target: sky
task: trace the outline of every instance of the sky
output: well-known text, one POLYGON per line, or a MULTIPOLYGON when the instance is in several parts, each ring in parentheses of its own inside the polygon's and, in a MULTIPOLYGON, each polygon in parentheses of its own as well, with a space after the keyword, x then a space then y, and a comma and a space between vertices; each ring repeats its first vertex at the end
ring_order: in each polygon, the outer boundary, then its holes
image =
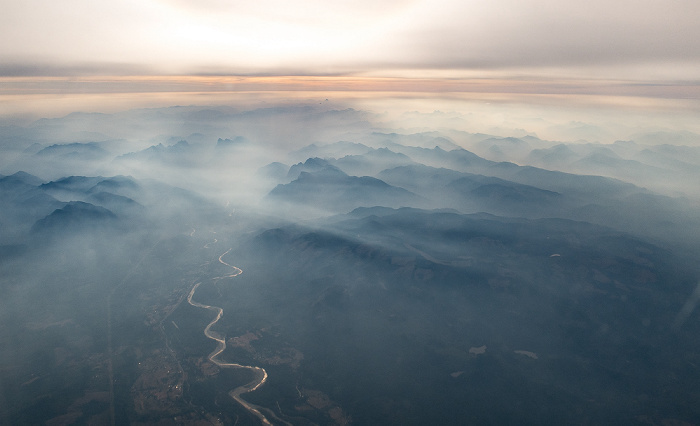
POLYGON ((232 102, 232 95, 247 103, 253 98, 240 96, 252 93, 291 98, 370 97, 372 93, 424 97, 430 92, 441 99, 454 96, 487 102, 502 100, 530 103, 557 99, 560 105, 585 102, 596 108, 607 105, 668 110, 668 100, 673 100, 671 115, 681 110, 691 125, 700 109, 700 3, 696 0, 491 0, 351 0, 255 0, 62 0, 0 0, 0 116, 56 116, 77 110, 111 111, 133 107, 232 102))
POLYGON ((297 0, 259 0, 246 2, 233 0, 66 0, 59 2, 47 0, 3 1, 0 22, 0 76, 135 75, 366 75, 456 78, 488 75, 509 76, 625 78, 644 80, 695 80, 700 70, 700 3, 695 0, 589 0, 585 2, 565 0, 495 0, 487 2, 468 0, 355 0, 351 1, 297 0))

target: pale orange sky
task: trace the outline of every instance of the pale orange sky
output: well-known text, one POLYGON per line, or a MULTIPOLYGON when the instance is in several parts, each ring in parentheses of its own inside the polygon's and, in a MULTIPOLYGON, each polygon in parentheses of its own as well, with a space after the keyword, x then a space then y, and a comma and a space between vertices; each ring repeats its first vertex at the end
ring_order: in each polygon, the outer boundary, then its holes
POLYGON ((522 77, 620 79, 646 81, 697 80, 700 73, 700 2, 693 0, 590 0, 585 2, 568 0, 495 0, 487 2, 471 0, 336 0, 257 0, 253 3, 234 0, 134 0, 108 1, 82 0, 0 0, 0 75, 30 76, 141 75, 337 75, 433 77, 522 77))
POLYGON ((700 99, 698 86, 691 84, 643 84, 622 80, 586 79, 510 78, 470 79, 358 77, 328 76, 324 77, 279 76, 271 77, 215 76, 114 76, 110 77, 74 76, 70 77, 0 77, 0 123, 27 124, 40 117, 60 117, 75 111, 111 113, 137 108, 166 107, 176 105, 225 105, 243 109, 254 109, 259 107, 302 104, 334 109, 354 108, 378 113, 421 128, 437 128, 447 125, 459 130, 509 136, 532 132, 556 140, 575 140, 579 137, 563 131, 550 131, 557 126, 578 127, 583 123, 606 130, 597 140, 609 142, 645 131, 670 130, 700 132, 700 99), (427 121, 401 121, 404 112, 420 112, 427 121))
POLYGON ((0 115, 54 116, 77 110, 110 111, 135 107, 236 102, 265 103, 274 98, 315 102, 329 97, 337 99, 403 98, 448 100, 583 105, 593 108, 658 109, 691 117, 700 111, 700 7, 698 0, 491 0, 351 0, 257 0, 253 3, 236 0, 136 0, 106 1, 82 0, 0 0, 0 115))

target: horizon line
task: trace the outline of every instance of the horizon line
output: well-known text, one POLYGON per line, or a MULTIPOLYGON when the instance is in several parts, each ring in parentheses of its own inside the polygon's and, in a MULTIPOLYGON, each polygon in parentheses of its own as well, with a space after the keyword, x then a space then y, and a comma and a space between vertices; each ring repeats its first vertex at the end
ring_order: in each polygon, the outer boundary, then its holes
POLYGON ((533 95, 591 95, 700 100, 700 81, 685 80, 671 81, 651 81, 604 78, 551 78, 536 76, 423 77, 406 77, 334 75, 103 75, 85 76, 0 76, 0 95, 104 94, 129 93, 174 93, 299 92, 350 92, 457 93, 533 95))

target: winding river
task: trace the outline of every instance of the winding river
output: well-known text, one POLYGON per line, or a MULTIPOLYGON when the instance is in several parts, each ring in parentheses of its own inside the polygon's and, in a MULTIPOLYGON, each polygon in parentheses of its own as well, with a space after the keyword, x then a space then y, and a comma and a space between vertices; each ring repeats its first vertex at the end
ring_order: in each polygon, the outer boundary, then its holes
MULTIPOLYGON (((230 391, 229 395, 252 414, 259 418, 263 425, 268 425, 272 426, 272 424, 261 412, 262 408, 249 403, 242 399, 242 394, 254 391, 264 384, 268 377, 267 373, 263 368, 255 366, 248 366, 236 363, 228 363, 220 361, 218 357, 226 348, 226 344, 225 337, 216 332, 211 330, 212 326, 218 322, 223 315, 223 309, 219 307, 207 305, 194 301, 193 297, 197 289, 202 283, 200 282, 193 287, 188 296, 187 300, 190 305, 201 308, 207 309, 216 313, 216 317, 205 327, 204 332, 206 337, 217 342, 217 346, 215 350, 209 354, 208 359, 213 363, 221 368, 231 368, 246 369, 254 373, 254 377, 252 381, 236 388, 230 391)), ((213 280, 235 277, 239 275, 243 272, 240 268, 227 263, 221 258, 229 253, 231 249, 219 256, 219 262, 233 269, 233 273, 229 275, 213 278, 213 280)))

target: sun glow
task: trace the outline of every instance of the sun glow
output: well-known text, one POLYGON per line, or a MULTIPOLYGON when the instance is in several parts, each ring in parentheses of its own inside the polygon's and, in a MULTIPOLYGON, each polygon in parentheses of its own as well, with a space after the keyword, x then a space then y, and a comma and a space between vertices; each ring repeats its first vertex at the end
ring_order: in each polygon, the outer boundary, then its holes
POLYGON ((151 31, 150 43, 161 47, 154 54, 182 69, 195 62, 207 66, 244 68, 249 71, 272 66, 295 68, 327 62, 330 57, 339 63, 348 62, 346 58, 352 58, 402 25, 413 16, 420 3, 415 1, 391 2, 376 13, 370 14, 360 5, 341 7, 343 12, 340 20, 337 8, 331 8, 320 2, 312 0, 294 4, 293 8, 285 2, 263 1, 261 5, 237 9, 235 4, 225 5, 220 2, 213 2, 219 8, 173 7, 172 1, 159 3, 160 13, 164 18, 151 31), (308 9, 313 9, 314 13, 307 16, 299 12, 308 9))

